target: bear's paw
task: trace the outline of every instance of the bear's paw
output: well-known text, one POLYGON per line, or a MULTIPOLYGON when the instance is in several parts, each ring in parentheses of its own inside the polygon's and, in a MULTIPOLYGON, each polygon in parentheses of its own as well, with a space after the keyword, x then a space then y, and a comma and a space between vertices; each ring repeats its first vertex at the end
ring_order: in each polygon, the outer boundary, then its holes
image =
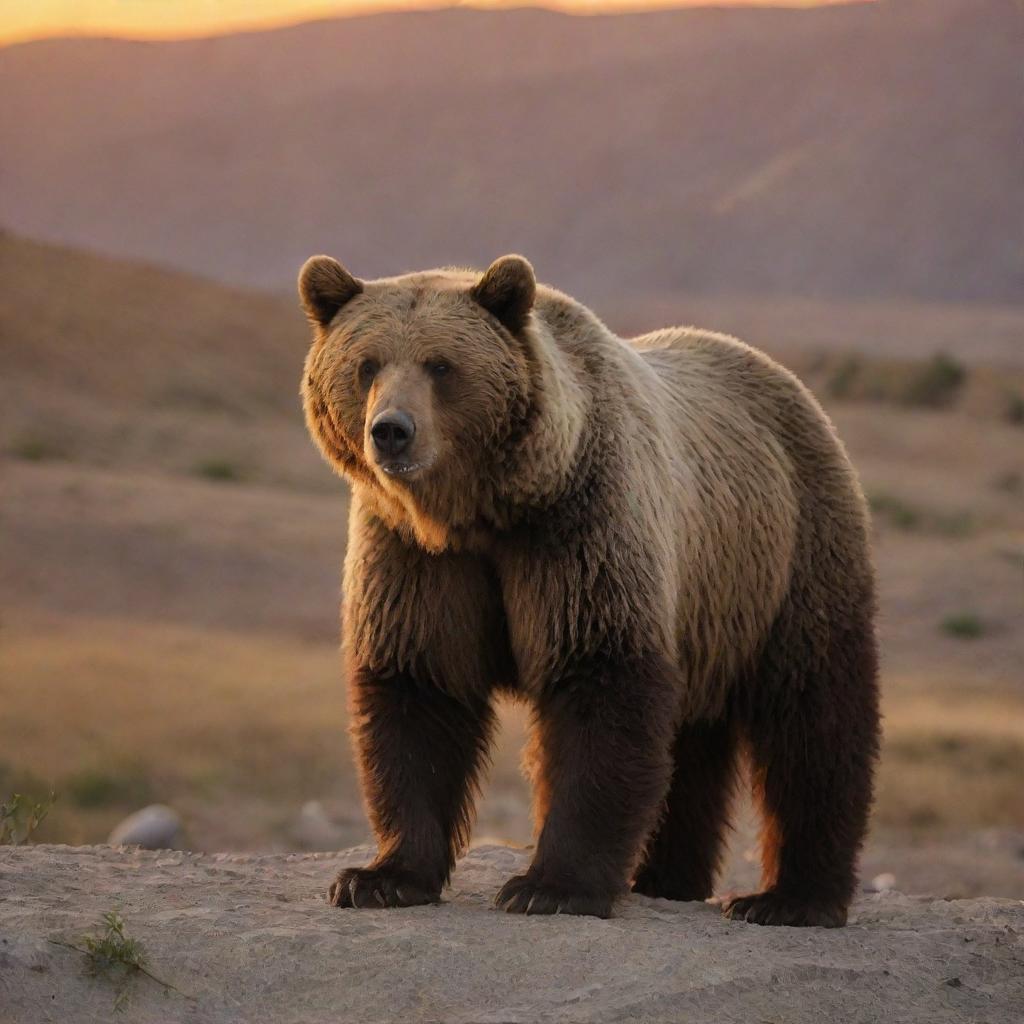
POLYGON ((613 895, 579 891, 570 887, 551 885, 526 873, 509 879, 496 896, 495 905, 506 912, 533 915, 566 914, 610 918, 612 911, 613 895))
POLYGON ((731 898, 723 903, 722 910, 725 917, 737 921, 771 926, 814 927, 832 928, 845 926, 848 912, 843 904, 836 902, 820 901, 781 894, 772 890, 764 892, 731 898))
POLYGON ((341 908, 372 909, 417 906, 440 902, 440 892, 426 885, 409 872, 396 868, 383 866, 376 868, 347 868, 342 871, 329 889, 328 902, 333 906, 341 908))

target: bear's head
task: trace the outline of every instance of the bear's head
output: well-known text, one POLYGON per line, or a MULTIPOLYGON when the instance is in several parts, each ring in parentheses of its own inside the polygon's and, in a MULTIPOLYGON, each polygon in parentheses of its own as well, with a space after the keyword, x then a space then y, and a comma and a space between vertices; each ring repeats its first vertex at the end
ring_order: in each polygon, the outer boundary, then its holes
POLYGON ((315 335, 306 363, 302 389, 308 427, 330 463, 360 488, 360 494, 391 527, 407 531, 428 550, 442 550, 499 514, 522 444, 535 422, 547 359, 538 355, 538 337, 531 322, 536 286, 532 265, 520 256, 507 256, 495 261, 483 275, 453 270, 432 271, 369 282, 359 281, 332 257, 316 256, 307 261, 299 275, 299 294, 315 335))

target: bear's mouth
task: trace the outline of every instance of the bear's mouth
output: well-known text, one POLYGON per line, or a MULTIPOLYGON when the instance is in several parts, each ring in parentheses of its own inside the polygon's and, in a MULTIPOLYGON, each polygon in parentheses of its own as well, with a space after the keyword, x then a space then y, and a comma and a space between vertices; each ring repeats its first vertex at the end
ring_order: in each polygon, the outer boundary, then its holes
POLYGON ((409 478, 429 468, 433 463, 433 458, 414 462, 401 460, 380 461, 378 464, 383 473, 392 477, 409 478))

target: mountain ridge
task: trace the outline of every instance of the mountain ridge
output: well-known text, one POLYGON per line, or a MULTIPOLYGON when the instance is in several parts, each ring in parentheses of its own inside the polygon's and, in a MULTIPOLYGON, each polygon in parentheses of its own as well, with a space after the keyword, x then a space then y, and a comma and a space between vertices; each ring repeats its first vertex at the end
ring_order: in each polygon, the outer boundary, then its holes
POLYGON ((306 254, 330 250, 365 278, 446 262, 484 265, 503 251, 525 251, 543 274, 593 304, 643 293, 692 292, 1020 303, 1024 298, 1024 229, 1018 211, 1024 163, 1015 134, 1024 114, 1013 44, 1021 13, 1009 0, 903 2, 814 9, 704 8, 581 17, 535 8, 487 11, 452 8, 335 19, 272 30, 169 42, 96 39, 42 40, 0 49, 0 89, 10 100, 0 112, 0 222, 24 235, 175 267, 236 284, 283 289, 306 254))

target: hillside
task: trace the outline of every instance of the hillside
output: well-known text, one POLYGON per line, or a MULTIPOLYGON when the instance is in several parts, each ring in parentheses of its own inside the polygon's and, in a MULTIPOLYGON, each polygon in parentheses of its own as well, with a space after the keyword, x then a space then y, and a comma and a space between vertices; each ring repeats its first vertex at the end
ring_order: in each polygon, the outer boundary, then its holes
POLYGON ((274 31, 178 42, 138 42, 92 39, 42 41, 0 49, 0 223, 28 235, 158 262, 245 285, 288 287, 296 266, 312 251, 333 251, 364 277, 442 263, 485 264, 501 251, 525 251, 544 276, 599 306, 643 295, 767 293, 838 298, 914 298, 1019 304, 1024 298, 1024 226, 1019 215, 1024 158, 1018 139, 1024 104, 1019 84, 1020 7, 1011 0, 890 0, 813 10, 699 9, 577 18, 542 10, 448 10, 347 18, 274 31))
POLYGON ((226 287, 189 275, 24 239, 0 230, 0 373, 6 382, 16 378, 23 387, 63 387, 103 404, 151 407, 177 403, 211 406, 242 412, 295 410, 301 362, 307 346, 306 328, 296 302, 258 292, 226 287))
POLYGON ((220 285, 184 274, 22 239, 0 231, 0 429, 4 451, 28 458, 57 458, 161 472, 191 472, 224 464, 243 474, 257 471, 265 479, 304 486, 330 486, 330 474, 307 440, 297 391, 308 337, 296 300, 220 285))
MULTIPOLYGON (((307 345, 307 329, 294 297, 223 285, 189 274, 30 240, 0 230, 0 431, 4 450, 60 456, 107 467, 191 472, 203 464, 228 463, 245 476, 312 489, 334 488, 330 475, 306 437, 298 396, 298 382, 307 345)), ((628 334, 676 323, 694 323, 736 334, 783 359, 814 386, 826 390, 853 358, 867 389, 912 375, 938 353, 948 353, 970 370, 956 400, 959 407, 981 417, 1005 419, 1015 396, 1024 396, 1024 308, 913 302, 858 303, 679 292, 670 298, 601 303, 596 309, 613 327, 628 334)))

